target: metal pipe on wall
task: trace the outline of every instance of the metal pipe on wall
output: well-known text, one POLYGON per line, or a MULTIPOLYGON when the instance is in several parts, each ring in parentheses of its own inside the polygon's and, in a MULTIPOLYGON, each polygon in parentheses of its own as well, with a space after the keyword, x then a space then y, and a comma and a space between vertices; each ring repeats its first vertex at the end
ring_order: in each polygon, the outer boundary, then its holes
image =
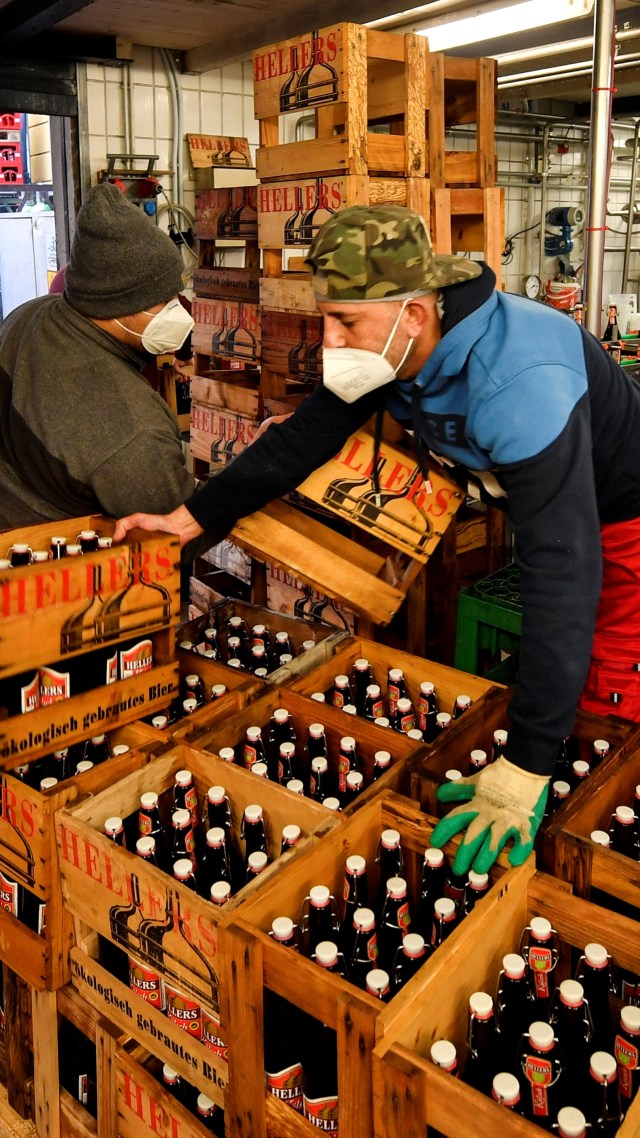
POLYGON ((594 15, 594 50, 591 106, 592 140, 589 156, 589 185, 585 234, 584 309, 586 328, 599 338, 601 327, 602 289, 609 168, 609 150, 613 79, 613 58, 615 15, 615 0, 596 0, 594 15))

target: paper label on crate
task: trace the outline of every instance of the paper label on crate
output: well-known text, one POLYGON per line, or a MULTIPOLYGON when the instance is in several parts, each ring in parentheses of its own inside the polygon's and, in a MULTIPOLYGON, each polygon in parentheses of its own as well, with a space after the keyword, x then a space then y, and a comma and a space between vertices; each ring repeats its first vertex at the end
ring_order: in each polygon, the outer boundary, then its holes
POLYGON ((19 887, 17 883, 9 880, 0 871, 0 908, 8 912, 16 918, 18 915, 19 887))
POLYGON ((36 671, 30 682, 20 688, 20 699, 22 712, 25 713, 35 710, 40 707, 40 673, 36 671))
POLYGON ((165 982, 166 1012, 168 1019, 194 1038, 200 1039, 202 1035, 202 1009, 200 1004, 185 994, 180 990, 165 982))
POLYGON ((525 1075, 530 1084, 533 1115, 538 1116, 548 1115, 549 1108, 547 1087, 551 1084, 553 1077, 553 1066, 551 1062, 536 1056, 528 1055, 525 1064, 525 1075))
POLYGON ((70 698, 72 694, 71 687, 71 677, 69 672, 60 672, 50 666, 40 668, 40 696, 39 707, 46 707, 58 701, 70 698))
POLYGON ((311 1099, 304 1095, 304 1115, 312 1125, 328 1133, 338 1134, 338 1096, 327 1096, 317 1099, 311 1099))
POLYGON ((640 1054, 639 1049, 632 1045, 620 1035, 616 1035, 614 1053, 618 1068, 619 1091, 622 1096, 630 1100, 633 1094, 633 1071, 638 1068, 640 1054))
POLYGON ((266 1072, 266 1085, 271 1094, 286 1102, 288 1106, 301 1114, 303 1109, 303 1084, 304 1078, 302 1066, 297 1063, 276 1073, 266 1072))
POLYGON ((220 1023, 219 1019, 205 1009, 202 1010, 202 1040, 209 1049, 223 1061, 228 1062, 229 1054, 229 1048, 223 1039, 220 1035, 220 1023))
POLYGON ((547 998, 549 995, 549 979, 548 974, 551 970, 553 961, 551 950, 538 946, 531 946, 529 949, 529 965, 532 970, 534 979, 536 995, 537 998, 547 998))
POLYGON ((153 970, 134 958, 129 957, 129 974, 131 991, 160 1010, 164 1010, 165 1004, 163 986, 161 978, 157 971, 153 970))
POLYGON ((153 645, 151 639, 144 639, 124 650, 119 653, 120 659, 120 679, 128 679, 151 670, 153 666, 153 645))
POLYGON ((238 136, 218 136, 199 134, 188 134, 187 137, 192 163, 195 169, 216 167, 231 168, 250 168, 252 164, 251 155, 247 138, 238 136))

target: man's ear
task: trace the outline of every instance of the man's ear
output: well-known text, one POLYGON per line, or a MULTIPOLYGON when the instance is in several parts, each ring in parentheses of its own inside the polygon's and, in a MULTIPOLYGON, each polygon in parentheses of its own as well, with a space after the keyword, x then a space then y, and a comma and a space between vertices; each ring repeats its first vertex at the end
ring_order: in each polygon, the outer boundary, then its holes
POLYGON ((426 327, 437 321, 437 308, 435 298, 429 295, 415 298, 407 303, 405 310, 405 328, 409 336, 415 339, 419 337, 426 327))

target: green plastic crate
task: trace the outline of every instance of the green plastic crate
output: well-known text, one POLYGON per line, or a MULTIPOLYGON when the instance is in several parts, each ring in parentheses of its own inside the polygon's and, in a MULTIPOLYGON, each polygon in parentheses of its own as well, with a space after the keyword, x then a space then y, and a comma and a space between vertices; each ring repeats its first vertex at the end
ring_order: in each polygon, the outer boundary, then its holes
POLYGON ((497 682, 508 683, 514 682, 517 672, 522 622, 522 612, 520 596, 520 577, 518 568, 512 563, 459 592, 457 606, 457 625, 455 667, 474 674, 486 676, 497 682))

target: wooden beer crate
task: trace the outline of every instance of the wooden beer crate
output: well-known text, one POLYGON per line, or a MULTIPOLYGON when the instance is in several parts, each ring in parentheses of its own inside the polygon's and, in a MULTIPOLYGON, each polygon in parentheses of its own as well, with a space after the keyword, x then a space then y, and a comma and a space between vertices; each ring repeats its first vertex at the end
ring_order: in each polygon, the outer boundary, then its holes
POLYGON ((168 1092, 152 1071, 160 1065, 147 1051, 132 1041, 121 1041, 116 1050, 115 1059, 115 1076, 117 1103, 117 1138, 160 1138, 206 1138, 210 1132, 195 1114, 168 1092))
POLYGON ((433 188, 459 185, 485 187, 494 187, 496 183, 495 124, 497 97, 497 64, 495 59, 454 57, 440 53, 427 53, 427 124, 428 156, 427 171, 433 188), (465 124, 476 124, 476 150, 446 151, 445 146, 445 132, 452 127, 465 124))
POLYGON ((0 906, 0 960, 35 989, 56 989, 69 980, 68 950, 72 942, 71 923, 63 909, 55 842, 54 819, 58 810, 88 796, 100 793, 130 772, 145 768, 153 754, 167 747, 167 737, 143 724, 132 724, 112 733, 115 741, 128 744, 132 749, 123 755, 112 758, 81 775, 67 780, 49 792, 36 791, 9 774, 2 775, 2 815, 0 819, 0 868, 6 877, 24 887, 38 899, 46 902, 46 926, 43 935, 39 935, 5 908, 0 906))
POLYGON ((242 361, 248 365, 255 365, 260 360, 260 313, 258 305, 233 298, 224 300, 203 298, 195 296, 192 306, 192 314, 195 324, 192 335, 193 353, 242 361), (229 338, 232 333, 234 337, 233 342, 229 338))
MULTIPOLYGON (((303 900, 313 885, 326 884, 336 898, 342 895, 345 859, 354 853, 366 857, 369 869, 369 889, 372 897, 378 885, 374 859, 381 831, 390 827, 399 831, 405 856, 404 872, 412 902, 416 902, 425 848, 429 846, 435 821, 422 813, 417 804, 391 791, 384 791, 313 845, 280 874, 275 886, 249 901, 226 930, 223 952, 223 1012, 229 1024, 229 1083, 227 1092, 228 1134, 232 1138, 310 1135, 315 1132, 307 1121, 264 1088, 263 1001, 265 987, 279 994, 310 1015, 338 1031, 339 1132, 342 1138, 370 1138, 373 1130, 371 1064, 372 1051, 379 1032, 380 1015, 388 1006, 336 975, 320 972, 314 961, 284 949, 268 936, 274 918, 287 915, 297 923, 303 900)), ((442 953, 439 949, 388 1008, 394 1009, 398 1001, 410 1001, 424 975, 430 975, 442 953)), ((447 940, 454 952, 469 924, 473 929, 486 903, 484 898, 447 940)), ((494 881, 504 873, 504 862, 492 871, 494 881)), ((455 843, 445 850, 450 859, 455 851, 455 843)))
MULTIPOLYGON (((416 708, 420 683, 429 680, 434 682, 441 710, 451 712, 458 694, 467 694, 475 701, 494 687, 489 681, 373 641, 355 638, 347 641, 336 652, 334 657, 306 676, 296 679, 290 686, 292 691, 308 695, 315 691, 324 692, 329 703, 335 675, 349 674, 357 659, 366 658, 372 666, 376 682, 381 688, 383 701, 388 699, 388 669, 395 666, 402 669, 412 702, 416 708)), ((422 803, 433 814, 433 803, 422 803)), ((455 723, 456 739, 461 725, 455 723)))
MULTIPOLYGON (((224 720, 227 716, 232 717, 248 703, 266 690, 268 685, 261 679, 243 670, 232 668, 220 662, 206 658, 198 652, 178 648, 177 655, 181 682, 187 675, 194 674, 199 676, 204 686, 206 703, 191 714, 182 714, 176 723, 170 724, 166 730, 169 737, 191 737, 198 733, 201 726, 207 723, 214 708, 217 716, 224 720), (224 684, 227 690, 225 694, 213 700, 212 686, 224 684)), ((199 621, 190 621, 188 626, 192 626, 199 621)))
POLYGON ((159 1009, 144 1001, 98 963, 96 933, 127 951, 176 985, 211 1017, 217 1018, 220 972, 219 957, 222 932, 231 914, 257 891, 268 887, 288 860, 299 855, 298 849, 284 855, 280 864, 271 864, 221 910, 126 849, 115 845, 101 833, 105 819, 116 811, 125 819, 137 812, 141 793, 152 789, 161 794, 171 790, 177 769, 191 769, 200 804, 210 785, 224 785, 232 805, 233 845, 238 845, 243 810, 249 803, 260 803, 264 809, 269 857, 279 856, 283 825, 297 823, 305 836, 339 824, 324 807, 194 748, 179 745, 157 758, 147 770, 134 773, 76 807, 62 810, 56 814, 56 833, 65 909, 75 917, 78 944, 70 953, 72 983, 82 996, 119 1029, 127 1032, 165 1062, 170 1063, 184 1078, 222 1106, 227 1063, 201 1040, 172 1023, 159 1009), (137 927, 146 918, 168 926, 169 944, 139 938, 137 927), (135 920, 122 928, 116 921, 117 909, 135 909, 135 920))
POLYGON ((288 380, 293 380, 299 383, 315 384, 322 379, 322 355, 323 321, 319 315, 309 315, 262 308, 261 325, 262 359, 264 367, 288 380))
POLYGON ((257 234, 256 185, 251 186, 220 186, 216 188, 198 188, 196 192, 196 212, 195 235, 199 240, 240 240, 255 239, 257 234), (245 217, 234 226, 232 214, 245 206, 245 217))
POLYGON ((296 736, 296 762, 303 780, 309 779, 310 767, 305 745, 310 723, 324 724, 327 743, 330 781, 329 796, 336 793, 340 740, 346 736, 354 737, 360 768, 364 776, 365 789, 357 799, 357 804, 346 809, 349 814, 387 785, 398 786, 400 782, 408 787, 409 781, 407 759, 423 749, 404 734, 378 727, 363 719, 346 715, 340 710, 307 698, 285 687, 273 687, 233 714, 233 720, 214 704, 210 705, 192 732, 187 726, 175 736, 182 742, 217 756, 221 747, 233 747, 237 754, 241 751, 247 727, 261 726, 263 741, 267 744, 269 723, 277 707, 289 710, 296 736), (391 768, 375 783, 371 782, 375 753, 380 750, 387 750, 392 756, 391 768))
MULTIPOLYGON (((592 842, 589 836, 594 829, 607 830, 611 816, 619 805, 634 805, 634 788, 640 781, 640 733, 635 729, 621 746, 612 750, 589 777, 582 793, 572 795, 566 805, 552 819, 549 828, 550 848, 546 856, 549 870, 572 883, 577 894, 588 898, 592 889, 640 908, 640 867, 638 861, 592 842)), ((601 737, 609 738, 606 727, 601 737)))
POLYGON ((196 295, 200 297, 225 300, 233 298, 239 301, 254 303, 259 302, 260 271, 256 268, 241 268, 209 267, 205 266, 195 269, 193 276, 193 288, 196 295))
MULTIPOLYGON (((292 616, 243 601, 228 598, 214 606, 207 614, 181 625, 177 632, 177 643, 187 639, 196 644, 206 628, 214 626, 218 633, 218 643, 224 653, 226 649, 228 620, 234 615, 243 618, 250 634, 253 625, 261 623, 267 626, 273 643, 277 632, 287 632, 293 651, 293 660, 284 667, 270 672, 267 676, 268 682, 280 684, 295 676, 305 675, 321 664, 331 659, 338 648, 347 638, 347 633, 320 619, 292 616), (315 640, 315 646, 304 652, 300 649, 306 640, 315 640)), ((238 675, 237 670, 217 660, 223 676, 238 675)), ((252 678, 245 672, 240 672, 245 680, 252 678)), ((218 682, 228 683, 223 677, 218 682)))
MULTIPOLYGON (((476 1138, 494 1138, 497 1133, 509 1138, 537 1138, 541 1129, 434 1065, 429 1058, 431 1043, 445 1037, 456 1045, 460 1064, 465 1059, 468 998, 473 991, 494 991, 504 954, 519 951, 521 934, 533 916, 543 916, 552 923, 565 947, 558 972, 566 977, 570 968, 568 945, 582 950, 588 942, 604 940, 615 963, 636 973, 640 970, 638 924, 571 895, 567 885, 535 871, 531 858, 524 866, 510 871, 488 895, 462 926, 435 957, 432 967, 423 969, 396 1001, 385 1009, 377 1022, 378 1040, 373 1055, 374 1138, 424 1138, 426 1124, 449 1138, 471 1133, 476 1138)), ((640 1131, 640 1096, 636 1096, 618 1133, 619 1138, 634 1138, 640 1131)))
POLYGON ((403 176, 422 176, 425 171, 425 128, 424 107, 427 48, 423 37, 374 31, 355 24, 344 23, 256 50, 254 54, 254 89, 255 115, 261 122, 261 143, 255 163, 260 181, 330 171, 364 175, 372 172, 403 176), (316 139, 278 145, 279 115, 307 110, 316 112, 316 139), (386 123, 390 133, 375 133, 370 129, 374 123, 386 123))
MULTIPOLYGON (((79 557, 37 563, 0 572, 0 615, 3 633, 0 643, 0 684, 4 687, 15 676, 47 664, 55 665, 104 648, 114 649, 128 640, 152 637, 155 667, 137 676, 88 691, 23 714, 0 719, 0 770, 9 770, 20 763, 28 763, 52 750, 145 715, 170 700, 175 688, 178 670, 174 661, 172 628, 179 620, 179 545, 176 537, 131 531, 124 544, 79 557), (125 598, 131 584, 131 609, 119 610, 120 597, 125 598)), ((48 549, 52 534, 74 542, 81 529, 94 529, 102 536, 112 536, 114 521, 89 515, 5 532, 3 554, 16 542, 25 542, 33 549, 48 549)))
POLYGON ((452 254, 469 253, 480 254, 496 274, 497 288, 502 288, 502 251, 504 247, 505 223, 504 189, 495 188, 439 188, 431 190, 430 230, 434 248, 438 254, 452 254))

